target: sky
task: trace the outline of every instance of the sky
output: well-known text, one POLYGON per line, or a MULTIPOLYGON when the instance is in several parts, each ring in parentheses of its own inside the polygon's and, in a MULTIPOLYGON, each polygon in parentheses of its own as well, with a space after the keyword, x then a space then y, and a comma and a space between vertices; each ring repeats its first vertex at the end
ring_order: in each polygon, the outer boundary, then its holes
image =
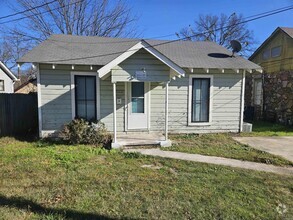
MULTIPOLYGON (((180 31, 181 28, 194 24, 194 20, 201 14, 208 14, 219 15, 222 13, 229 15, 233 13, 241 14, 245 17, 280 8, 291 5, 293 5, 293 0, 127 0, 127 4, 132 8, 132 13, 138 17, 137 28, 142 38, 151 38, 173 34, 180 31)), ((278 26, 293 27, 293 10, 292 10, 248 23, 248 28, 254 32, 254 36, 257 43, 261 44, 278 26)), ((15 4, 15 0, 0 0, 1 16, 13 13, 7 4, 15 4)), ((175 35, 160 39, 178 39, 175 35)))

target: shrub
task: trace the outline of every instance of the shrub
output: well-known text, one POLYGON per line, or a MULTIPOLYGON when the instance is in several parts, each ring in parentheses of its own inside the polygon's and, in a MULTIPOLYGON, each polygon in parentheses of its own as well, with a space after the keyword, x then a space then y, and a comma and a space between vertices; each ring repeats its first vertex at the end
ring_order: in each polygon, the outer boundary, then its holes
POLYGON ((98 145, 102 144, 104 146, 108 146, 111 141, 111 136, 103 123, 99 121, 96 123, 91 122, 91 123, 83 119, 74 119, 69 123, 65 125, 64 126, 59 135, 59 138, 63 141, 69 144, 81 144, 98 145))

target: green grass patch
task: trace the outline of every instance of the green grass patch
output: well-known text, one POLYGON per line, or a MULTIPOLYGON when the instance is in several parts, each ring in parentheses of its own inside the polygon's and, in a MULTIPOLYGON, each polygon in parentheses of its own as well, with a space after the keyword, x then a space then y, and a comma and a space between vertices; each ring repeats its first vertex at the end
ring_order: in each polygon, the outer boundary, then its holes
POLYGON ((119 151, 109 151, 87 146, 45 145, 35 142, 22 142, 11 139, 0 139, 0 219, 142 219, 292 219, 293 215, 293 177, 226 167, 183 161, 145 156, 135 153, 129 153, 125 154, 119 151), (286 212, 281 214, 283 208, 286 212))
POLYGON ((201 154, 211 156, 216 156, 237 159, 250 161, 276 165, 281 166, 293 166, 293 163, 281 157, 270 154, 266 152, 255 149, 247 145, 242 144, 236 141, 232 138, 231 134, 224 133, 222 134, 207 134, 199 135, 195 134, 171 135, 170 137, 173 142, 173 146, 169 148, 162 148, 163 150, 172 151, 176 151, 190 153, 201 154))
POLYGON ((275 123, 268 122, 262 121, 254 121, 256 122, 252 122, 253 126, 252 128, 252 132, 248 133, 242 133, 239 135, 244 136, 293 136, 293 126, 288 126, 275 123))

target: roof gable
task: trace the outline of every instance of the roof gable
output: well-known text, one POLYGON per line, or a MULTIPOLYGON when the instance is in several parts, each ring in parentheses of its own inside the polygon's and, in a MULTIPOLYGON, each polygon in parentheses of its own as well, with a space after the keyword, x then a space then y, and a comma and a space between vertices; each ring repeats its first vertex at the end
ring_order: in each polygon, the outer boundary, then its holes
POLYGON ((259 51, 263 49, 275 36, 281 33, 283 33, 287 35, 292 38, 293 38, 293 28, 279 27, 277 28, 276 28, 272 34, 261 44, 249 58, 249 60, 251 60, 257 55, 259 51))
POLYGON ((119 64, 138 51, 143 48, 144 49, 162 62, 168 66, 178 74, 184 76, 185 72, 183 69, 171 60, 162 54, 153 47, 143 40, 141 40, 141 41, 133 46, 123 53, 121 54, 110 62, 98 70, 99 77, 101 78, 105 78, 107 74, 111 71, 111 69, 119 64))

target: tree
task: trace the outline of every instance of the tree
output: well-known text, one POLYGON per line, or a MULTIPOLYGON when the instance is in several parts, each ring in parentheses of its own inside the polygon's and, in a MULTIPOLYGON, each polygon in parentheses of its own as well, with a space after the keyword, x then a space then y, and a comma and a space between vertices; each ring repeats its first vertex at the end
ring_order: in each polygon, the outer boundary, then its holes
POLYGON ((23 36, 15 34, 13 35, 6 35, 4 34, 1 36, 2 40, 0 43, 0 59, 8 68, 13 69, 17 66, 16 61, 28 51, 28 44, 29 42, 24 40, 23 36))
POLYGON ((48 0, 17 0, 18 6, 18 10, 23 11, 28 10, 22 14, 28 18, 21 21, 21 27, 11 33, 16 33, 21 34, 24 38, 38 41, 42 41, 48 38, 52 34, 65 34, 90 36, 123 37, 136 35, 136 33, 133 26, 137 18, 131 14, 130 8, 121 0, 112 5, 109 0, 56 0, 52 3, 48 0), (40 5, 44 6, 36 8, 34 7, 40 5))
POLYGON ((228 17, 227 15, 223 14, 219 16, 215 15, 200 15, 198 19, 195 22, 195 26, 193 27, 190 26, 182 29, 177 36, 182 37, 187 40, 198 41, 212 41, 217 43, 227 48, 230 48, 230 40, 238 40, 242 45, 242 49, 239 55, 247 56, 253 52, 255 48, 254 49, 255 40, 254 42, 253 31, 249 30, 246 23, 243 23, 244 19, 242 14, 238 15, 234 13, 228 17))
POLYGON ((132 37, 136 36, 135 25, 137 18, 132 14, 130 9, 123 0, 119 0, 114 3, 109 0, 22 0, 16 0, 16 6, 12 6, 16 12, 22 12, 19 18, 26 18, 17 20, 14 27, 10 25, 2 30, 9 30, 2 34, 2 42, 0 42, 0 59, 12 67, 16 67, 16 60, 37 44, 47 39, 52 34, 63 34, 89 36, 120 37, 132 37))

